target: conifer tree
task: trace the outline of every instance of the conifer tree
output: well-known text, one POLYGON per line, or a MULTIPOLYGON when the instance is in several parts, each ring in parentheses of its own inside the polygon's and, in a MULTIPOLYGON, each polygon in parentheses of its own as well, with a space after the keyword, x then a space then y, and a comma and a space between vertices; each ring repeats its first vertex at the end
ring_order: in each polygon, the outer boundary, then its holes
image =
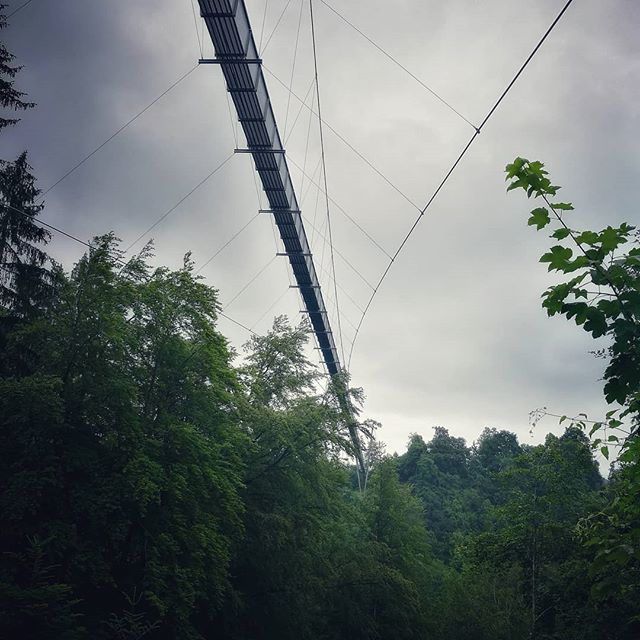
MULTIPOLYGON (((37 244, 46 243, 50 237, 50 233, 32 221, 43 209, 43 203, 35 203, 40 193, 27 158, 27 153, 23 151, 15 161, 0 159, 0 304, 11 311, 11 315, 21 317, 27 316, 43 297, 43 289, 50 281, 50 274, 44 267, 48 255, 37 244)), ((0 106, 10 112, 32 108, 34 104, 23 99, 25 94, 14 87, 15 77, 22 67, 13 65, 14 56, 9 52, 4 44, 0 41, 0 106)), ((0 131, 6 127, 17 123, 20 119, 13 117, 0 117, 0 131)), ((0 5, 0 31, 8 25, 2 12, 6 5, 0 5)))
MULTIPOLYGON (((0 41, 0 106, 4 109, 9 109, 13 111, 24 110, 31 108, 36 104, 23 100, 25 93, 18 90, 13 86, 15 77, 20 70, 22 66, 12 66, 15 56, 8 51, 4 43, 0 41)), ((6 117, 0 116, 0 130, 8 126, 15 125, 20 119, 13 117, 6 117)), ((4 11, 6 4, 0 4, 0 31, 8 26, 4 11)))
POLYGON ((35 186, 35 180, 27 160, 27 155, 24 151, 14 162, 0 160, 0 265, 2 269, 0 276, 0 302, 18 315, 25 315, 37 299, 42 297, 42 289, 47 283, 49 276, 44 266, 48 255, 37 245, 48 241, 50 235, 47 230, 36 224, 33 220, 42 209, 44 205, 34 202, 41 191, 35 186))

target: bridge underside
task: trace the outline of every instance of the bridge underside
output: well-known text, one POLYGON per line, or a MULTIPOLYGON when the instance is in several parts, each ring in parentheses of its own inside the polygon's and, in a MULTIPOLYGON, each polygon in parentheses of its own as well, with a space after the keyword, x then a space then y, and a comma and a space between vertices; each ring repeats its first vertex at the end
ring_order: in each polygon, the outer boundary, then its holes
POLYGON ((216 52, 216 59, 212 61, 220 66, 233 101, 252 156, 288 258, 327 369, 331 377, 341 372, 341 366, 331 328, 293 185, 253 36, 244 0, 199 0, 201 15, 205 22, 216 52))
POLYGON ((214 46, 216 59, 204 61, 220 65, 246 138, 249 152, 252 156, 288 258, 308 316, 329 374, 338 383, 337 394, 350 434, 359 477, 364 483, 366 476, 357 425, 343 378, 336 378, 342 369, 299 207, 276 122, 244 0, 198 0, 201 12, 214 46))

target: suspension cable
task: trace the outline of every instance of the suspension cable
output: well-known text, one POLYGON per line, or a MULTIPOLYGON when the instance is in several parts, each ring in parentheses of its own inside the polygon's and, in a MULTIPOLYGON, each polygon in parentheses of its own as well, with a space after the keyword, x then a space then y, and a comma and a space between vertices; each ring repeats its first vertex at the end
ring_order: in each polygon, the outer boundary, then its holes
POLYGON ((154 105, 162 98, 189 76, 200 66, 196 64, 176 80, 171 85, 131 118, 124 124, 83 158, 43 192, 42 197, 46 196, 47 194, 73 173, 87 161, 97 153, 130 125, 134 122, 154 105))
POLYGON ((356 341, 361 327, 369 309, 381 285, 385 279, 396 259, 430 206, 442 189, 481 131, 540 48, 573 1, 568 0, 562 9, 548 28, 495 103, 491 108, 479 126, 458 156, 422 209, 387 265, 378 282, 374 288, 358 324, 358 328, 351 346, 347 367, 349 369, 356 341))
POLYGON ((374 41, 325 0, 319 0, 344 22, 372 45, 425 89, 475 130, 478 128, 473 123, 430 87, 395 58, 374 41))
POLYGON ((343 363, 345 358, 343 341, 338 297, 336 281, 335 263, 330 212, 325 153, 321 109, 320 90, 318 72, 316 44, 315 29, 313 9, 313 0, 309 0, 312 42, 315 81, 318 112, 318 120, 321 150, 322 166, 324 189, 326 208, 326 213, 332 272, 333 272, 334 295, 339 336, 343 363))

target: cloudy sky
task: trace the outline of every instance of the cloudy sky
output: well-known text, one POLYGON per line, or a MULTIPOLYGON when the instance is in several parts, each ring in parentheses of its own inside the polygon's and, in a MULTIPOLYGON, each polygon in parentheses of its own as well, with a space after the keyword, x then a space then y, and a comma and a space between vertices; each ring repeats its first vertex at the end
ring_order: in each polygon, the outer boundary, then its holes
MULTIPOLYGON (((594 341, 561 318, 549 319, 540 307, 540 293, 554 280, 537 261, 550 240, 525 225, 530 203, 519 193, 506 194, 502 168, 517 155, 543 160, 574 206, 575 227, 594 228, 638 219, 640 160, 640 4, 635 0, 579 0, 574 3, 472 147, 411 238, 380 289, 358 336, 351 367, 353 383, 367 392, 365 414, 383 422, 381 436, 390 451, 402 449, 412 431, 429 438, 436 424, 472 441, 486 425, 515 430, 524 442, 536 442, 557 425, 548 418, 529 436, 528 412, 542 405, 557 413, 602 415, 602 363, 589 354, 594 341)), ((364 305, 388 260, 345 214, 355 220, 388 253, 392 253, 471 134, 472 128, 347 25, 319 0, 314 0, 323 118, 396 187, 391 187, 331 131, 325 133, 328 178, 340 309, 347 353, 364 305)), ((194 17, 190 0, 141 1, 33 0, 15 15, 3 36, 24 67, 18 83, 39 106, 3 138, 2 158, 27 150, 43 191, 197 64, 201 48, 211 57, 211 43, 194 17)), ((195 70, 47 195, 43 219, 85 239, 114 229, 126 247, 200 183, 238 144, 219 67, 202 65, 195 70)), ((365 0, 331 1, 342 14, 472 122, 479 123, 564 4, 564 0, 517 3, 512 0, 365 0)), ((307 229, 336 326, 326 244, 326 215, 317 189, 319 152, 317 121, 284 86, 311 102, 312 60, 308 1, 304 0, 250 0, 246 4, 268 73, 267 82, 290 162, 306 167, 307 177, 291 166, 304 213, 319 231, 307 229)), ((257 191, 250 156, 237 154, 146 236, 155 238, 158 261, 176 267, 189 249, 200 266, 254 216, 265 196, 257 191)), ((226 313, 259 332, 267 331, 275 314, 286 313, 298 321, 300 305, 283 258, 270 262, 277 246, 269 216, 258 217, 201 271, 218 290, 226 313), (238 298, 234 297, 267 265, 266 269, 238 298)), ((81 254, 81 247, 57 237, 50 251, 68 266, 81 254)), ((245 331, 221 318, 220 327, 238 349, 247 338, 245 331)))

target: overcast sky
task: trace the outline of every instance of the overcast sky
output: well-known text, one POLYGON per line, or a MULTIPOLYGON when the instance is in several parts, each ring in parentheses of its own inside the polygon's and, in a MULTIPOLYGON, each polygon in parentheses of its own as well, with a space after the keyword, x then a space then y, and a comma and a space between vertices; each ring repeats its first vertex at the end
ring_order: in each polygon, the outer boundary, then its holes
MULTIPOLYGON (((380 436, 390 451, 401 451, 412 431, 429 438, 437 424, 472 442, 487 425, 516 431, 523 442, 536 442, 559 427, 548 418, 529 436, 528 412, 544 405, 554 412, 602 417, 602 362, 589 354, 593 340, 562 318, 546 318, 539 296, 554 280, 537 261, 551 240, 526 225, 530 204, 521 193, 505 194, 504 165, 518 155, 545 161, 565 200, 574 201, 574 227, 593 228, 637 220, 640 184, 640 4, 635 0, 576 0, 493 117, 419 225, 377 295, 359 335, 351 366, 352 382, 368 395, 364 414, 384 423, 380 436)), ((407 199, 391 187, 328 129, 325 138, 334 245, 356 270, 336 254, 336 277, 346 352, 371 290, 388 260, 341 211, 340 207, 392 254, 417 215, 415 205, 423 206, 474 130, 396 66, 319 1, 314 1, 323 118, 386 176, 407 199)), ((13 17, 3 36, 24 67, 17 84, 38 104, 15 129, 3 134, 2 158, 27 149, 42 189, 48 187, 196 64, 200 51, 190 0, 137 1, 33 0, 13 17)), ((227 158, 237 145, 220 68, 202 65, 47 195, 43 219, 85 239, 113 229, 127 246, 227 158)), ((471 121, 478 124, 564 4, 564 0, 455 0, 331 1, 341 13, 471 121)), ((237 154, 153 230, 158 262, 177 267, 189 249, 200 266, 255 214, 260 205, 250 156, 237 154)), ((202 270, 230 316, 264 333, 276 314, 287 313, 297 322, 300 306, 284 259, 274 260, 242 295, 228 303, 272 258, 277 246, 268 216, 261 216, 202 270)), ((274 32, 286 1, 253 0, 246 3, 266 67, 289 86, 297 38, 292 88, 298 96, 306 96, 313 80, 308 0, 291 0, 274 32)), ((276 80, 266 74, 273 104, 289 157, 317 181, 319 154, 317 122, 276 80)), ((307 228, 336 329, 324 236, 326 216, 315 184, 291 166, 303 212, 320 232, 307 228)), ((50 252, 69 267, 82 251, 70 241, 56 237, 50 252)), ((220 327, 238 349, 247 338, 245 331, 221 318, 220 327)), ((206 56, 213 55, 206 31, 202 40, 206 56)))

